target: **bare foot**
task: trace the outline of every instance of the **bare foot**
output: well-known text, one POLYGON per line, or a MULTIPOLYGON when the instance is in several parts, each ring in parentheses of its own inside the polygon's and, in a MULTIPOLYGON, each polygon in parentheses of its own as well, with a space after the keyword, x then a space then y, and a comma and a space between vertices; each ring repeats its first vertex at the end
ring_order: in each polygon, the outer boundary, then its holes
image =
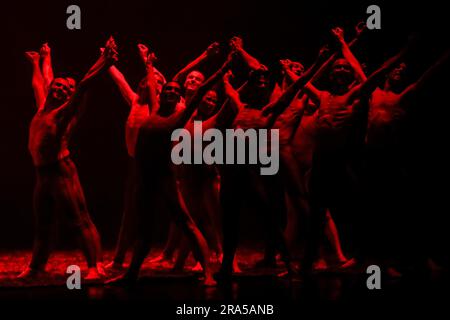
POLYGON ((393 267, 389 267, 386 269, 386 273, 390 278, 397 279, 402 277, 402 275, 398 270, 393 267))
POLYGON ((98 267, 91 267, 88 269, 88 273, 84 279, 86 281, 94 281, 101 280, 103 277, 99 272, 97 268, 98 267))
POLYGON ((160 255, 148 260, 150 261, 147 261, 152 264, 158 264, 169 261, 172 262, 172 259, 162 254, 160 255))
POLYGON ((100 276, 101 275, 102 277, 106 277, 106 273, 105 268, 103 262, 98 262, 96 265, 97 270, 100 276))
POLYGON ((233 262, 233 273, 242 273, 242 271, 239 266, 236 258, 233 262))
POLYGON ((277 263, 275 259, 263 258, 263 259, 258 261, 254 264, 254 268, 257 269, 275 268, 277 267, 277 263))
POLYGON ((152 266, 156 268, 167 269, 176 269, 179 267, 171 260, 159 260, 157 261, 153 260, 153 262, 151 262, 152 260, 149 262, 153 265, 152 266))
POLYGON ((213 274, 209 274, 205 275, 205 278, 203 282, 203 285, 209 287, 216 286, 217 284, 217 283, 214 279, 212 275, 213 274))
POLYGON ((30 269, 32 268, 27 267, 25 270, 20 273, 17 277, 17 279, 28 280, 34 280, 42 277, 46 275, 47 273, 46 271, 42 270, 30 269))
POLYGON ((352 258, 345 261, 341 261, 339 267, 338 265, 338 269, 342 270, 345 269, 351 268, 356 265, 357 262, 355 258, 352 258))
POLYGON ((133 286, 135 283, 136 285, 137 277, 128 275, 129 274, 124 274, 109 280, 105 282, 106 285, 117 286, 133 286))
POLYGON ((192 267, 191 271, 196 272, 203 272, 203 268, 199 262, 198 261, 194 267, 192 267))
POLYGON ((220 264, 222 261, 223 255, 222 253, 218 254, 219 253, 213 253, 210 258, 210 262, 212 263, 216 263, 220 264))
POLYGON ((326 259, 320 258, 313 264, 313 270, 316 271, 324 271, 328 269, 329 267, 329 266, 325 260, 326 259))
POLYGON ((297 277, 299 273, 298 272, 297 268, 294 266, 292 262, 291 262, 286 265, 286 270, 277 274, 277 277, 286 279, 291 280, 295 277, 297 277))
POLYGON ((103 269, 114 271, 122 271, 124 268, 123 264, 118 263, 114 261, 112 261, 103 267, 105 268, 103 269))

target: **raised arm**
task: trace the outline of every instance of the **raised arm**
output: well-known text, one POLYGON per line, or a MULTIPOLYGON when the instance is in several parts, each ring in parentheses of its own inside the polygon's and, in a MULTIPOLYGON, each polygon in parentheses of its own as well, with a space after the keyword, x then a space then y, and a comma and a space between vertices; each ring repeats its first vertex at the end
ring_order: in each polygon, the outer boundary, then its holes
POLYGON ((398 63, 400 59, 402 59, 409 50, 409 46, 407 46, 397 54, 386 61, 380 68, 375 71, 368 77, 366 81, 354 87, 350 92, 350 101, 356 97, 368 97, 375 89, 379 85, 383 82, 387 73, 398 63))
MULTIPOLYGON (((147 46, 143 44, 137 44, 139 55, 145 66, 146 64, 147 66, 147 59, 150 51, 149 50, 147 46)), ((160 75, 163 80, 164 83, 166 83, 166 79, 162 73, 154 66, 153 65, 154 71, 154 72, 160 75)))
POLYGON ((122 96, 125 100, 127 104, 131 107, 133 102, 134 102, 137 97, 137 95, 131 88, 124 76, 117 67, 113 65, 108 69, 108 73, 111 77, 114 82, 117 86, 122 96))
MULTIPOLYGON (((127 104, 131 107, 133 102, 137 97, 137 95, 131 88, 126 79, 120 70, 114 65, 112 65, 108 70, 108 74, 109 74, 116 85, 117 85, 122 96, 125 100, 127 104)), ((104 48, 99 49, 102 55, 104 52, 104 48)))
POLYGON ((288 59, 282 59, 284 60, 280 60, 280 62, 282 69, 283 72, 286 77, 293 82, 297 80, 300 77, 292 71, 291 68, 292 61, 288 59))
POLYGON ((180 113, 180 117, 177 122, 177 127, 181 127, 185 125, 185 124, 189 119, 203 98, 203 97, 212 87, 216 81, 226 73, 229 68, 230 64, 232 60, 232 55, 230 54, 228 58, 221 68, 203 83, 198 89, 184 110, 180 113))
POLYGON ((325 46, 320 49, 319 54, 316 60, 313 64, 308 70, 307 72, 313 68, 315 70, 313 75, 309 81, 305 84, 303 88, 304 92, 308 95, 310 99, 314 100, 315 102, 319 102, 322 91, 318 90, 313 84, 317 79, 323 75, 324 70, 328 68, 332 61, 331 59, 337 55, 333 53, 333 55, 327 59, 329 52, 328 48, 329 47, 325 46))
POLYGON ((79 106, 88 89, 91 84, 98 76, 101 72, 107 70, 113 63, 117 61, 117 56, 116 45, 112 36, 107 42, 103 53, 89 70, 79 83, 69 101, 59 108, 59 116, 63 121, 67 121, 67 124, 77 113, 81 112, 79 106))
POLYGON ((293 84, 289 86, 277 100, 263 108, 263 115, 271 115, 271 120, 268 122, 274 121, 278 115, 282 113, 289 105, 295 97, 305 86, 310 80, 320 67, 325 60, 326 59, 326 55, 324 51, 320 50, 317 60, 308 69, 305 73, 296 80, 293 84))
POLYGON ((449 58, 450 54, 450 50, 447 50, 432 66, 428 68, 416 82, 408 86, 402 93, 402 98, 410 97, 415 94, 418 90, 421 90, 424 86, 437 72, 442 66, 449 58))
MULTIPOLYGON (((337 58, 339 53, 337 52, 330 56, 314 76, 311 80, 311 84, 316 82, 322 77, 324 73, 328 68, 337 58)), ((362 21, 356 25, 355 29, 356 31, 356 35, 354 39, 348 43, 348 47, 351 48, 355 46, 358 42, 360 38, 361 35, 365 29, 365 25, 362 21)))
POLYGON ((40 54, 42 61, 42 73, 46 90, 47 92, 49 88, 54 78, 54 77, 51 58, 51 50, 47 43, 44 43, 40 49, 40 54))
POLYGON ((235 110, 238 111, 244 107, 244 105, 240 99, 240 96, 237 90, 231 85, 230 80, 233 76, 233 75, 230 69, 223 77, 223 85, 225 94, 229 100, 229 101, 235 110))
POLYGON ((180 71, 179 71, 172 80, 177 82, 182 83, 184 78, 192 71, 198 67, 202 62, 213 56, 217 54, 219 50, 219 43, 215 42, 209 46, 202 54, 193 61, 186 66, 180 71))
POLYGON ((241 38, 237 37, 233 37, 230 41, 230 46, 233 52, 241 58, 247 65, 251 70, 259 70, 261 67, 261 63, 255 58, 248 53, 243 47, 243 41, 241 38))
POLYGON ((147 88, 149 96, 149 101, 148 106, 150 115, 158 110, 159 106, 159 102, 158 100, 156 87, 157 85, 155 77, 155 71, 153 65, 156 60, 156 55, 152 52, 150 53, 149 53, 147 57, 146 70, 147 74, 146 78, 147 82, 147 88))
POLYGON ((140 43, 137 45, 139 56, 141 60, 144 64, 145 65, 147 65, 147 58, 149 54, 149 50, 147 46, 143 44, 140 43))
POLYGON ((332 29, 332 32, 336 38, 340 46, 343 57, 347 60, 355 72, 357 80, 361 82, 365 81, 367 78, 359 62, 350 49, 350 48, 346 42, 344 37, 344 33, 343 29, 339 28, 336 28, 332 29))
POLYGON ((39 65, 40 57, 39 53, 34 51, 29 51, 25 53, 26 58, 31 62, 32 66, 32 86, 36 102, 36 106, 38 110, 42 109, 44 106, 46 98, 46 90, 43 76, 42 75, 41 70, 39 65))
POLYGON ((224 91, 227 98, 220 108, 219 111, 204 123, 204 128, 223 128, 230 124, 239 111, 244 105, 241 101, 238 93, 231 84, 230 80, 233 76, 231 70, 228 70, 223 76, 222 80, 223 84, 224 91))

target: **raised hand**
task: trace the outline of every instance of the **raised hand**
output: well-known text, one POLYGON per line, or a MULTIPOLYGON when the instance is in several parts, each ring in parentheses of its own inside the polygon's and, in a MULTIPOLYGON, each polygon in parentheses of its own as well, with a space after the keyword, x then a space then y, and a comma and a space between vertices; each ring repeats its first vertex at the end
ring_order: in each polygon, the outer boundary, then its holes
POLYGON ((44 43, 41 47, 40 50, 40 56, 43 58, 49 56, 51 52, 51 48, 48 45, 48 43, 44 43))
POLYGON ((223 76, 223 82, 225 83, 229 83, 230 81, 234 76, 231 70, 228 70, 223 76))
POLYGON ((31 62, 39 62, 40 56, 40 54, 38 52, 34 51, 29 51, 25 52, 25 55, 27 59, 31 62))
POLYGON ((215 42, 208 46, 208 48, 206 49, 206 53, 208 56, 212 56, 215 55, 219 53, 219 46, 220 46, 218 42, 215 42))
POLYGON ((332 34, 336 37, 336 38, 339 42, 343 42, 344 40, 344 32, 342 28, 338 27, 331 29, 332 34))
POLYGON ((229 42, 230 47, 232 51, 236 51, 242 49, 243 47, 243 40, 239 37, 236 36, 232 38, 231 39, 229 42))
POLYGON ((147 57, 149 53, 149 49, 146 45, 139 43, 137 46, 139 54, 141 58, 146 65, 147 62, 147 57))
POLYGON ((107 62, 113 64, 113 63, 118 61, 118 57, 117 46, 113 37, 111 36, 106 43, 104 48, 103 51, 100 49, 107 62))
POLYGON ((329 45, 324 45, 319 51, 319 57, 323 57, 327 56, 330 52, 330 50, 328 46, 329 45))
POLYGON ((284 70, 290 69, 290 67, 292 63, 292 61, 288 59, 283 59, 279 61, 281 65, 284 70))
POLYGON ((268 67, 262 64, 260 64, 259 69, 260 71, 267 72, 269 70, 268 67))
POLYGON ((154 52, 150 52, 147 56, 146 61, 146 66, 148 72, 149 68, 152 68, 153 70, 153 65, 155 61, 156 63, 157 58, 154 52))
POLYGON ((356 35, 359 36, 366 28, 366 23, 364 21, 360 21, 355 27, 356 35))

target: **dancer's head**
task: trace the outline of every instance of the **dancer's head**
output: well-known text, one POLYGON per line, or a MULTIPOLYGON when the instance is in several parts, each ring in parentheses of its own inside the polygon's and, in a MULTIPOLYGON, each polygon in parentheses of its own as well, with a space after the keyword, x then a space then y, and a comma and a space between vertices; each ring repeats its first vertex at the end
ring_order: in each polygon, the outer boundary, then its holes
POLYGON ((56 77, 51 83, 49 89, 48 96, 59 105, 67 101, 71 97, 75 90, 76 83, 74 79, 69 77, 56 77))
MULTIPOLYGON (((140 82, 138 86, 137 93, 140 105, 141 104, 147 104, 149 103, 148 98, 149 98, 148 85, 147 79, 145 76, 140 82)), ((154 73, 156 84, 156 92, 157 96, 159 96, 166 81, 164 77, 159 71, 155 70, 154 69, 154 73)))
POLYGON ((268 103, 273 89, 273 84, 270 78, 270 74, 266 67, 261 68, 250 73, 248 84, 246 88, 242 91, 241 98, 244 103, 251 105, 255 108, 262 107, 268 103))
POLYGON ((351 66, 346 59, 342 58, 338 58, 333 64, 331 68, 330 79, 332 87, 339 90, 346 89, 355 81, 355 75, 353 70, 351 66))
POLYGON ((199 105, 198 110, 198 114, 202 116, 207 118, 213 115, 217 109, 218 103, 218 96, 217 92, 213 90, 209 90, 203 97, 199 105))
POLYGON ((160 96, 160 105, 163 106, 169 106, 173 107, 180 101, 181 95, 181 87, 178 82, 172 81, 167 83, 163 86, 160 96))
POLYGON ((290 70, 298 76, 301 76, 304 72, 305 69, 303 65, 299 62, 292 61, 290 65, 289 66, 290 70))
POLYGON ((393 90, 395 90, 402 86, 404 81, 407 70, 407 66, 405 62, 400 62, 388 75, 386 81, 393 90))
POLYGON ((187 75, 184 85, 184 88, 186 93, 192 93, 196 91, 204 81, 205 79, 204 75, 200 72, 194 70, 187 75))

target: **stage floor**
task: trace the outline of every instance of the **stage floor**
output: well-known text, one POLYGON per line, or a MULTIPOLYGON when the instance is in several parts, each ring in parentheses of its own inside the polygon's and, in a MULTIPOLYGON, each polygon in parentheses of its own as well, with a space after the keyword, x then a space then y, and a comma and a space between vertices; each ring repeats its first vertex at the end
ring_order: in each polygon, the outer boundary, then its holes
MULTIPOLYGON (((239 251, 238 257, 243 273, 235 277, 230 285, 221 285, 211 288, 204 288, 198 278, 202 275, 191 271, 173 274, 170 270, 158 268, 148 262, 144 264, 140 280, 134 288, 113 287, 100 284, 82 285, 81 290, 69 290, 66 286, 66 267, 75 264, 82 268, 82 272, 87 271, 81 253, 73 251, 58 251, 52 255, 48 265, 49 276, 39 282, 21 282, 15 278, 29 260, 31 253, 27 251, 4 252, 0 253, 0 304, 17 303, 21 306, 37 302, 44 303, 48 302, 85 304, 103 306, 107 304, 118 306, 122 304, 151 305, 156 308, 169 309, 172 315, 175 307, 185 304, 218 304, 222 302, 233 303, 272 304, 285 311, 300 311, 313 306, 326 306, 328 311, 330 307, 355 305, 371 307, 398 306, 403 302, 411 307, 426 306, 433 304, 448 303, 449 299, 448 288, 450 283, 448 274, 444 272, 433 276, 429 275, 413 278, 388 279, 382 275, 382 290, 369 290, 366 285, 367 275, 365 269, 361 266, 345 272, 327 272, 316 274, 309 280, 298 278, 291 282, 273 275, 284 269, 255 271, 252 267, 262 256, 261 252, 247 249, 239 251)), ((113 253, 108 250, 105 254, 105 262, 109 262, 113 253)), ((154 251, 149 258, 157 255, 160 251, 154 251)), ((111 277, 118 274, 109 273, 111 277)))

